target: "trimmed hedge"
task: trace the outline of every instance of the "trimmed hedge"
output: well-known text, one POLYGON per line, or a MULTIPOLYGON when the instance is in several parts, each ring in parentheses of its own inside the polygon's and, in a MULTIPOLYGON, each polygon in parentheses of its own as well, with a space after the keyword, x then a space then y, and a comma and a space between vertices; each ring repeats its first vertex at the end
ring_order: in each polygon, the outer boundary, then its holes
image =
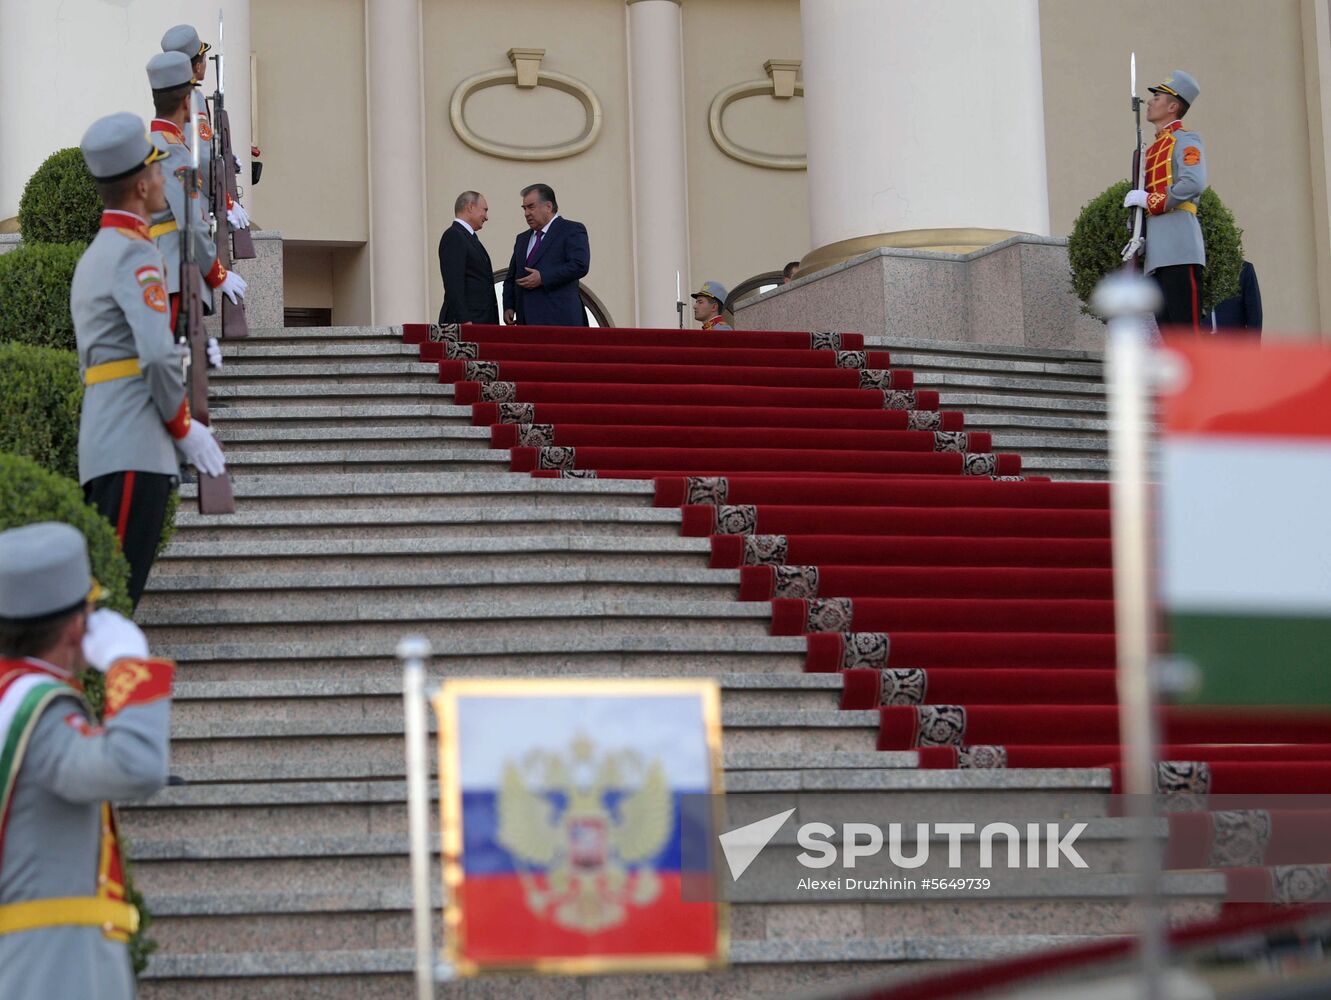
POLYGON ((78 147, 69 147, 57 151, 47 158, 29 179, 20 198, 18 220, 24 243, 89 243, 96 234, 100 223, 102 204, 78 147))
POLYGON ((70 479, 43 468, 30 458, 8 453, 0 453, 0 530, 51 520, 67 523, 78 529, 87 540, 92 571, 104 592, 103 605, 126 615, 132 612, 127 590, 129 567, 121 551, 113 528, 99 513, 85 503, 80 486, 70 479))
POLYGON ((0 343, 0 451, 29 457, 46 469, 78 482, 78 442, 80 411, 83 393, 76 355, 69 351, 16 343, 0 343))
MULTIPOLYGON (((1070 234, 1068 248, 1073 287, 1083 304, 1082 312, 1092 314, 1087 302, 1102 277, 1122 266, 1121 251, 1131 236, 1131 212, 1121 204, 1132 185, 1125 180, 1110 187, 1083 207, 1070 234)), ((1243 259, 1242 230, 1237 227, 1233 215, 1210 187, 1201 195, 1198 214, 1207 257, 1203 285, 1203 310, 1210 311, 1219 302, 1239 293, 1239 273, 1243 259)))
POLYGON ((70 309, 70 292, 75 268, 87 245, 81 243, 61 244, 26 243, 0 258, 0 342, 24 343, 75 351, 76 344, 70 309))

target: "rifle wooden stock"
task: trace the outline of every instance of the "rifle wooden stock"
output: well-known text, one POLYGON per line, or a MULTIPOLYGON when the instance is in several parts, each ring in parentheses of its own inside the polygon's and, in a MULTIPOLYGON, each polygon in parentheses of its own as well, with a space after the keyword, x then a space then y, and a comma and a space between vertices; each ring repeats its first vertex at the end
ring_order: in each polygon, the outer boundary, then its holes
MULTIPOLYGON (((215 115, 217 119, 215 127, 221 141, 221 172, 225 179, 225 190, 235 201, 239 198, 236 178, 239 170, 238 162, 233 151, 229 122, 229 116, 219 97, 215 96, 215 115)), ((225 222, 225 211, 226 201, 224 197, 220 203, 220 213, 233 241, 234 255, 236 259, 253 259, 257 256, 249 228, 231 230, 229 222, 225 222)))
MULTIPOLYGON (((228 236, 229 224, 225 215, 226 197, 226 184, 220 173, 222 162, 218 157, 212 157, 210 194, 218 224, 216 246, 218 259, 226 270, 232 269, 231 245, 228 236)), ((248 321, 243 301, 234 303, 218 290, 214 297, 215 308, 221 319, 221 337, 225 339, 240 339, 248 336, 248 321)))

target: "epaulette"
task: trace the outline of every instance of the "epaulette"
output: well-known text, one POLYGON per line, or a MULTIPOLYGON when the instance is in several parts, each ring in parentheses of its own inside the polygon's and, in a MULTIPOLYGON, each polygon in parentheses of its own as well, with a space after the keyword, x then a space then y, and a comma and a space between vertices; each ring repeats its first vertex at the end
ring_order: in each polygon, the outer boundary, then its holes
POLYGON ((181 137, 171 132, 162 131, 155 134, 161 135, 168 144, 175 145, 183 145, 184 141, 181 137))

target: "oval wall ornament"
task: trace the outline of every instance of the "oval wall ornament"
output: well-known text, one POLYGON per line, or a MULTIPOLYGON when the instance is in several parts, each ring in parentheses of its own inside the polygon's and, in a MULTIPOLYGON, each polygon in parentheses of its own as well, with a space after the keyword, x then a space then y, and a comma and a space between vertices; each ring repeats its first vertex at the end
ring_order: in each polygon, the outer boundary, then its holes
POLYGON ((450 123, 457 136, 471 148, 494 157, 523 161, 553 160, 577 155, 594 145, 600 134, 603 116, 599 99, 587 85, 573 77, 553 71, 540 69, 540 62, 545 50, 511 49, 508 55, 515 68, 486 71, 463 80, 453 92, 450 103, 450 123), (533 146, 507 144, 484 138, 473 131, 466 122, 465 107, 467 100, 479 90, 506 84, 525 89, 543 86, 569 94, 579 101, 585 112, 585 124, 580 134, 568 141, 551 145, 533 146))
POLYGON ((724 131, 723 118, 725 111, 731 104, 749 97, 768 95, 781 100, 804 95, 804 86, 795 79, 800 63, 794 60, 769 60, 764 66, 769 79, 751 81, 734 85, 723 90, 715 96, 709 108, 708 119, 709 131, 714 142, 724 154, 738 161, 765 168, 787 170, 807 170, 807 157, 803 155, 785 155, 755 150, 733 141, 724 131))

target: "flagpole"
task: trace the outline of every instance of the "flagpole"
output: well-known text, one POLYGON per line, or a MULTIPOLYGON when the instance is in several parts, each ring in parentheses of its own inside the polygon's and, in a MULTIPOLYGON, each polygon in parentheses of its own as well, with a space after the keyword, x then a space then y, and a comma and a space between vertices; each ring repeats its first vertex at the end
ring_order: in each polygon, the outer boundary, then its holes
POLYGON ((1105 278, 1093 294, 1092 307, 1108 320, 1107 385, 1110 418, 1112 529, 1119 721, 1123 783, 1128 814, 1133 822, 1139 884, 1137 899, 1139 911, 1138 950, 1141 1000, 1161 1000, 1166 959, 1164 918, 1160 885, 1162 866, 1155 802, 1158 737, 1157 708, 1152 672, 1155 664, 1151 539, 1151 510, 1148 480, 1152 371, 1146 319, 1161 302, 1156 284, 1127 268, 1105 278))
POLYGON ((430 811, 427 707, 425 693, 425 663, 431 654, 430 641, 418 635, 401 639, 397 646, 396 655, 403 664, 407 798, 415 956, 414 967, 418 1000, 434 1000, 434 966, 430 898, 429 815, 430 811))

